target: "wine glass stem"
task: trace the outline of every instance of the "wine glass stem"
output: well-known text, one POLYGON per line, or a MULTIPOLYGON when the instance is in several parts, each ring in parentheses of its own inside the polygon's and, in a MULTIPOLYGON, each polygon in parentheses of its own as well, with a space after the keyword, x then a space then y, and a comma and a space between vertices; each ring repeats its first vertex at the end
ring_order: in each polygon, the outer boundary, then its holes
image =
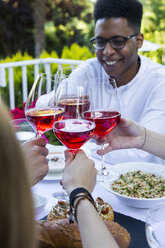
MULTIPOLYGON (((109 173, 107 170, 105 163, 105 157, 106 156, 102 155, 101 168, 101 174, 104 176, 108 175, 109 173)), ((104 146, 105 145, 101 144, 101 150, 103 150, 104 146)))
POLYGON ((40 138, 42 134, 43 133, 37 132, 36 134, 36 138, 40 138))

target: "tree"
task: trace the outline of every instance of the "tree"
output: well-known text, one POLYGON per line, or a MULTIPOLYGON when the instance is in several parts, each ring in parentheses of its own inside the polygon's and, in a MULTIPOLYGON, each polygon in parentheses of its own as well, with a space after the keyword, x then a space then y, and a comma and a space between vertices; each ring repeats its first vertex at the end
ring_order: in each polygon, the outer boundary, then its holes
POLYGON ((44 51, 45 47, 45 32, 44 27, 46 19, 46 6, 47 0, 35 0, 33 4, 32 3, 33 8, 33 12, 34 28, 34 32, 35 50, 35 57, 39 57, 43 49, 44 51))
POLYGON ((89 45, 89 41, 85 40, 86 36, 88 39, 89 28, 89 24, 93 23, 92 12, 93 4, 88 0, 48 0, 48 2, 50 10, 47 15, 47 20, 52 20, 54 24, 55 28, 55 30, 54 34, 56 37, 56 44, 54 44, 55 50, 57 46, 57 50, 60 57, 61 53, 61 52, 64 46, 69 46, 69 47, 74 43, 76 43, 80 45, 89 45), (58 46, 55 45, 58 44, 58 46))
POLYGON ((16 53, 19 49, 23 52, 27 51, 32 54, 33 52, 32 50, 34 42, 33 41, 33 29, 32 31, 33 24, 32 11, 29 5, 30 0, 0 0, 0 50, 1 58, 6 56, 10 56, 14 53, 16 53))
POLYGON ((92 10, 93 4, 88 0, 14 0, 0 0, 0 51, 1 57, 10 56, 18 51, 27 52, 33 56, 39 57, 41 51, 45 49, 49 52, 53 50, 57 51, 59 56, 61 55, 62 49, 66 46, 70 47, 74 42, 80 45, 89 45, 89 35, 91 38, 91 32, 93 25, 92 10), (45 32, 44 28, 48 22, 52 21, 54 30, 55 31, 45 32), (45 37, 46 39, 46 46, 45 43, 45 37))

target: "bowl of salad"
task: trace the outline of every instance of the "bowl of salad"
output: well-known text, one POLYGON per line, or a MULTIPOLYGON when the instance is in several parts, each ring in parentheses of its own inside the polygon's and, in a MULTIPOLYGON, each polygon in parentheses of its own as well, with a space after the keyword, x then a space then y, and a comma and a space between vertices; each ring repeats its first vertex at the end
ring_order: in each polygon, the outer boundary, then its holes
POLYGON ((130 162, 124 163, 114 165, 113 167, 120 172, 119 178, 114 181, 110 181, 106 180, 102 185, 105 189, 112 193, 125 204, 132 207, 141 208, 150 208, 153 204, 165 201, 165 165, 158 164, 154 163, 142 162, 130 162))

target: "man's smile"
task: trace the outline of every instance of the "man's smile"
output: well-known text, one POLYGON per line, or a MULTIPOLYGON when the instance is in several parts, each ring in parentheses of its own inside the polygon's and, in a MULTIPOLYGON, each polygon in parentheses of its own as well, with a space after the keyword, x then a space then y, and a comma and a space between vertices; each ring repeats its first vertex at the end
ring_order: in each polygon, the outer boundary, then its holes
POLYGON ((110 61, 106 60, 103 60, 104 63, 108 65, 113 65, 119 62, 119 60, 114 60, 110 61))

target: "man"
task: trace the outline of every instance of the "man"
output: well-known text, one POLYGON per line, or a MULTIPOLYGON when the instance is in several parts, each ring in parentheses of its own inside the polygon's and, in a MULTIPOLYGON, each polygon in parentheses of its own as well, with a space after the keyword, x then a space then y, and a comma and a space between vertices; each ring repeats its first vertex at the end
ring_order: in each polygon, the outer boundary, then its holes
MULTIPOLYGON (((143 56, 138 55, 138 49, 143 45, 143 35, 140 31, 143 10, 142 5, 138 0, 98 0, 95 5, 94 13, 95 23, 95 37, 91 39, 91 41, 95 49, 97 58, 90 59, 79 65, 76 70, 73 71, 71 75, 77 83, 82 84, 89 79, 98 77, 103 79, 111 77, 115 78, 116 80, 121 109, 121 116, 131 119, 139 123, 143 126, 154 131, 165 134, 165 67, 157 63, 152 62, 151 60, 143 56)), ((164 161, 157 157, 143 151, 136 149, 113 151, 106 156, 107 162, 114 164, 123 162, 134 161, 146 161, 151 162, 164 163, 164 161)), ((102 97, 100 91, 100 98, 102 97)))
MULTIPOLYGON (((147 128, 165 135, 165 67, 157 63, 152 62, 151 60, 143 56, 138 55, 138 49, 143 45, 143 34, 140 33, 142 14, 142 4, 137 0, 98 0, 95 5, 94 13, 95 23, 95 37, 91 40, 95 48, 97 58, 90 59, 80 65, 77 69, 73 71, 72 76, 77 77, 77 82, 82 83, 88 78, 101 77, 101 78, 112 77, 116 79, 121 108, 121 113, 122 117, 130 118, 139 123, 147 128)), ((131 161, 146 161, 162 163, 164 162, 159 158, 143 151, 136 149, 113 151, 106 156, 106 160, 113 164, 131 161)))

